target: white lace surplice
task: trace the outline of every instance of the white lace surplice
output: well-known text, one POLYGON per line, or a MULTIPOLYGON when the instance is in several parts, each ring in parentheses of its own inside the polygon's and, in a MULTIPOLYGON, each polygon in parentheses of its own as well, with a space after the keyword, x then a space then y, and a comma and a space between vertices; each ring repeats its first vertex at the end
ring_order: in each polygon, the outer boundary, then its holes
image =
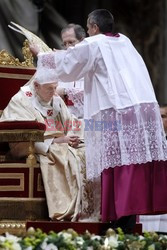
POLYGON ((157 103, 146 103, 116 111, 113 108, 101 111, 90 120, 85 120, 85 140, 86 148, 87 170, 87 177, 90 179, 94 178, 100 175, 103 170, 111 167, 141 163, 145 163, 154 160, 167 160, 167 146, 162 123, 159 111, 159 107, 157 103))
POLYGON ((79 118, 83 118, 84 114, 84 92, 83 88, 82 90, 80 89, 74 88, 70 89, 71 88, 67 89, 68 98, 73 102, 74 106, 72 106, 73 108, 74 113, 73 111, 73 113, 79 118))
POLYGON ((47 54, 40 54, 38 57, 37 77, 40 82, 44 83, 46 79, 46 69, 48 73, 47 82, 57 78, 63 81, 73 81, 85 76, 84 97, 84 112, 85 122, 85 136, 87 175, 88 179, 99 177, 103 170, 112 167, 134 164, 139 164, 159 160, 167 160, 167 146, 159 108, 148 72, 142 59, 129 40, 125 36, 121 35, 118 39, 112 38, 108 38, 103 35, 98 35, 87 39, 70 50, 47 54))

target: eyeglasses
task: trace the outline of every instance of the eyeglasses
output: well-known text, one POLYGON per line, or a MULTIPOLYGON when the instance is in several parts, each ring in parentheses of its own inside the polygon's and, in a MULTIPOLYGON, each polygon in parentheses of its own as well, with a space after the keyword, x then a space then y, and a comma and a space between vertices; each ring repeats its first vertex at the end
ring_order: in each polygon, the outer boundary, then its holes
POLYGON ((62 46, 66 48, 70 47, 71 46, 75 46, 78 42, 78 40, 72 40, 74 41, 69 41, 63 42, 62 46))
POLYGON ((167 114, 161 114, 161 117, 162 119, 166 119, 167 118, 167 114))

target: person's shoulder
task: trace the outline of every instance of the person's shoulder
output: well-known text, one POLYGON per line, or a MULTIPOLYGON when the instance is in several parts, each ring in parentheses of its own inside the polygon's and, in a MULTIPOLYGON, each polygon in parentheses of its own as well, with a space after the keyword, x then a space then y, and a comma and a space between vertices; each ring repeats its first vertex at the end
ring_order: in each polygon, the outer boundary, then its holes
POLYGON ((104 34, 100 34, 85 38, 84 41, 88 43, 96 43, 108 41, 108 40, 116 42, 119 41, 119 42, 122 41, 130 41, 130 39, 125 35, 120 33, 116 34, 118 35, 108 36, 104 34))
POLYGON ((91 36, 84 39, 84 41, 90 43, 99 41, 105 39, 105 35, 103 34, 99 34, 97 35, 91 36))
POLYGON ((118 32, 119 37, 123 39, 124 38, 125 39, 129 39, 125 34, 119 33, 118 32))
POLYGON ((121 33, 118 33, 119 36, 116 36, 115 39, 111 39, 110 41, 112 45, 117 44, 117 46, 122 46, 127 47, 131 48, 129 47, 134 47, 129 37, 121 33))
POLYGON ((111 46, 126 46, 130 47, 132 46, 132 42, 130 40, 126 35, 119 33, 117 35, 109 36, 104 34, 100 34, 85 38, 82 43, 89 47, 94 48, 94 49, 105 45, 106 44, 111 44, 111 46))
POLYGON ((91 49, 99 48, 100 45, 105 43, 106 41, 106 36, 103 34, 100 34, 92 36, 86 38, 83 40, 85 45, 86 46, 90 48, 91 49))
POLYGON ((120 32, 120 37, 125 40, 131 42, 130 38, 128 36, 124 34, 121 34, 120 32))
POLYGON ((114 41, 121 41, 119 42, 125 41, 123 42, 128 41, 130 41, 130 39, 125 35, 121 33, 116 33, 115 35, 111 36, 107 36, 108 38, 114 41))

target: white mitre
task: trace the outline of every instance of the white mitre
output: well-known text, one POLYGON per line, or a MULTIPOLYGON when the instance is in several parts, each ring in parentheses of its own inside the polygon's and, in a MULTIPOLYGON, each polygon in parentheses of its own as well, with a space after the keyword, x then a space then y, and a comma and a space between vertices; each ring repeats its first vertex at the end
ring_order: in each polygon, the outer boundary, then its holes
MULTIPOLYGON (((8 25, 8 27, 17 32, 25 36, 30 43, 30 44, 37 45, 39 49, 39 52, 48 52, 52 51, 52 49, 48 47, 46 43, 42 41, 39 37, 30 31, 20 25, 13 22, 10 22, 11 25, 8 25)), ((32 85, 34 80, 40 80, 35 76, 37 75, 36 72, 34 76, 32 76, 32 78, 24 85, 30 85, 30 84, 32 85)), ((53 82, 52 79, 48 79, 48 83, 51 82, 53 82)), ((50 76, 50 74, 47 75, 50 76)))
POLYGON ((26 37, 30 43, 34 45, 38 45, 40 52, 48 52, 53 50, 47 46, 39 37, 25 28, 13 22, 10 22, 11 25, 8 25, 8 27, 17 32, 20 33, 26 37), (13 27, 14 26, 16 27, 13 27))

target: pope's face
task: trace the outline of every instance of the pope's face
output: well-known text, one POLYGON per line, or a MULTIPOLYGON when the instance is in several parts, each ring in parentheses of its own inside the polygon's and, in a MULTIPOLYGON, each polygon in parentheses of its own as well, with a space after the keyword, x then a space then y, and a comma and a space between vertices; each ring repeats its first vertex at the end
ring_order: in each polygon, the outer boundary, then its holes
POLYGON ((37 83, 35 85, 36 92, 41 99, 45 102, 47 102, 51 101, 51 100, 56 93, 56 89, 58 85, 58 83, 48 83, 41 85, 37 83))

